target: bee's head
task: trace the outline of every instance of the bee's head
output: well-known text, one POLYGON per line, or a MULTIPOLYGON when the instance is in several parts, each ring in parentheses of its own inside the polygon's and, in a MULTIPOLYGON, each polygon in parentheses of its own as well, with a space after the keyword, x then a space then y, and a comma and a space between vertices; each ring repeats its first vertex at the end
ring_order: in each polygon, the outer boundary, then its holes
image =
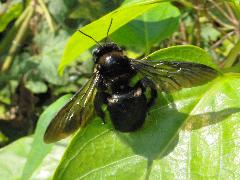
MULTIPOLYGON (((99 47, 93 50, 93 59, 95 64, 106 64, 106 57, 109 61, 109 57, 113 58, 117 58, 125 56, 123 54, 123 49, 121 48, 116 44, 111 42, 107 43, 109 33, 112 23, 113 20, 112 17, 107 31, 107 36, 105 40, 105 43, 102 45, 95 39, 91 36, 85 33, 80 30, 78 30, 80 33, 90 38, 94 41, 99 45, 99 47), (108 55, 108 59, 107 57, 108 55)), ((113 62, 112 60, 111 62, 113 62)))
POLYGON ((114 43, 110 42, 112 43, 107 43, 93 50, 92 54, 93 54, 94 61, 97 65, 98 64, 100 59, 102 59, 100 58, 109 54, 114 54, 123 55, 123 49, 118 46, 114 43))

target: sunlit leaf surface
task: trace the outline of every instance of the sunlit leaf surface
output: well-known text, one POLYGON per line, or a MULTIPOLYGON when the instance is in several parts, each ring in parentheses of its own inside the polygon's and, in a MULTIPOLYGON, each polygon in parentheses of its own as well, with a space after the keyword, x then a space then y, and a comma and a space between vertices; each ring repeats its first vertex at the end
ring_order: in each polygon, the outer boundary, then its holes
MULTIPOLYGON (((234 73, 230 73, 221 75, 212 81, 202 86, 186 89, 170 94, 159 94, 157 103, 151 109, 143 127, 139 131, 131 133, 121 133, 113 130, 109 118, 107 124, 103 125, 99 118, 93 119, 91 123, 85 128, 79 131, 74 138, 67 149, 63 158, 54 175, 54 179, 109 179, 113 178, 124 179, 128 178, 135 179, 147 178, 152 179, 173 179, 220 178, 240 178, 239 172, 240 158, 240 148, 239 144, 240 140, 240 96, 239 92, 240 88, 240 74, 234 73)), ((210 59, 206 52, 194 47, 186 47, 184 46, 175 51, 164 49, 156 53, 151 57, 159 58, 163 55, 166 58, 175 56, 176 61, 185 57, 185 61, 192 61, 209 65, 212 63, 206 61, 206 58, 210 59)))
POLYGON ((171 36, 178 28, 180 13, 177 7, 174 6, 170 3, 160 3, 159 5, 153 8, 149 11, 140 16, 134 20, 125 25, 121 27, 115 32, 111 36, 111 40, 125 47, 144 52, 147 54, 149 53, 150 49, 153 45, 158 44, 163 40, 171 36))
POLYGON ((21 178, 21 174, 25 163, 26 163, 26 157, 30 150, 32 141, 32 138, 22 138, 20 139, 14 143, 5 147, 2 149, 0 149, 0 177, 3 179, 19 179, 21 178))
POLYGON ((43 160, 42 153, 45 148, 43 145, 42 149, 38 147, 39 153, 36 153, 36 147, 35 150, 35 156, 32 156, 32 161, 28 161, 27 158, 31 154, 31 149, 33 145, 33 137, 25 137, 27 138, 22 138, 7 146, 0 150, 0 175, 1 179, 5 180, 20 179, 26 180, 27 179, 39 179, 41 180, 46 179, 50 179, 54 172, 60 160, 65 148, 66 143, 62 142, 62 143, 57 145, 53 145, 50 152, 44 155, 47 157, 43 160), (24 172, 24 168, 26 164, 30 165, 24 172), (26 175, 26 171, 29 173, 26 175), (36 167, 37 162, 38 166, 36 167), (41 159, 41 161, 38 160, 41 159))

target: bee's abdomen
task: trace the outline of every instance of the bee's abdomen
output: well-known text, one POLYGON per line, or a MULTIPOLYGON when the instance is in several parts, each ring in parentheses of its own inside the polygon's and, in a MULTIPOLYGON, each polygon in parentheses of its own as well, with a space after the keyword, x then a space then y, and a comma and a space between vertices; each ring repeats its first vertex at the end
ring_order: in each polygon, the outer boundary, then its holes
POLYGON ((143 124, 145 120, 147 112, 147 100, 141 88, 139 88, 131 91, 127 93, 118 95, 113 95, 109 98, 108 99, 108 108, 112 122, 116 130, 118 130, 124 132, 130 132, 139 129, 143 124))

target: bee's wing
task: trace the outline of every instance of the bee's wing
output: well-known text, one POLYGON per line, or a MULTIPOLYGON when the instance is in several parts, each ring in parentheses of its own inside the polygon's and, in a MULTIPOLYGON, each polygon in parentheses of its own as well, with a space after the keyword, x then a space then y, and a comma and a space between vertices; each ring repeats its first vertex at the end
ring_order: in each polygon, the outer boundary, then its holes
POLYGON ((131 64, 133 68, 137 70, 139 73, 153 81, 156 84, 157 88, 163 91, 172 91, 179 90, 182 88, 188 88, 201 85, 215 78, 219 73, 214 69, 208 66, 201 64, 189 62, 178 62, 166 61, 144 60, 130 60, 131 64))
POLYGON ((93 100, 96 93, 96 83, 97 83, 99 79, 99 75, 96 71, 90 79, 70 100, 56 115, 49 125, 46 131, 44 136, 44 140, 46 143, 50 143, 61 140, 62 139, 68 136, 74 132, 81 126, 82 126, 88 121, 91 116, 94 109, 93 108, 93 100))

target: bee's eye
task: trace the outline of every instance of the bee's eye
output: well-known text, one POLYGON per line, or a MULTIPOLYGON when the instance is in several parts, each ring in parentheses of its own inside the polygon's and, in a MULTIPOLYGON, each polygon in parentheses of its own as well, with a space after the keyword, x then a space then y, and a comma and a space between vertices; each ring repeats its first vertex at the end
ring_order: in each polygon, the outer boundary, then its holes
POLYGON ((94 57, 95 55, 95 57, 98 56, 99 52, 99 51, 98 47, 97 49, 94 49, 92 53, 94 57))

